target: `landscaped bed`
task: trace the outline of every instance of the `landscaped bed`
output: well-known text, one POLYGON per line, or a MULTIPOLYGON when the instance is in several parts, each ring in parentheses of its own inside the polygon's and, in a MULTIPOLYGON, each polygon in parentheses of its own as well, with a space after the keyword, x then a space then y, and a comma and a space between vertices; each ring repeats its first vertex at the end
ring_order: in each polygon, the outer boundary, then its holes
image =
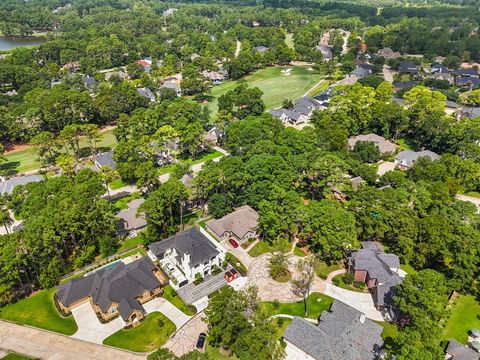
POLYGON ((355 282, 351 282, 348 278, 349 274, 339 274, 334 277, 333 276, 332 283, 341 288, 352 291, 359 292, 365 292, 367 291, 366 287, 364 283, 355 282))
POLYGON ((447 341, 451 339, 455 339, 461 343, 466 344, 468 339, 468 331, 469 331, 475 328, 480 330, 480 303, 471 295, 459 295, 454 301, 451 308, 450 316, 447 321, 443 333, 443 339, 447 341))
MULTIPOLYGON (((304 300, 299 301, 294 303, 277 303, 269 301, 262 303, 265 308, 273 314, 285 314, 295 316, 305 317, 305 309, 304 300)), ((322 311, 328 311, 333 303, 333 298, 323 294, 319 293, 313 293, 307 298, 308 310, 308 318, 312 318, 314 319, 318 318, 322 311)))
POLYGON ((269 244, 268 242, 264 241, 259 241, 248 253, 249 255, 253 257, 257 257, 261 255, 266 253, 270 253, 278 251, 282 251, 286 252, 290 250, 291 245, 290 242, 286 241, 282 242, 278 244, 269 244))
POLYGON ((189 316, 193 316, 196 312, 193 305, 190 307, 183 302, 183 301, 173 288, 169 285, 168 285, 163 289, 164 291, 162 298, 163 297, 184 313, 189 316))
POLYGON ((4 307, 0 308, 0 318, 22 324, 30 325, 36 327, 56 332, 67 335, 73 335, 77 330, 77 326, 73 317, 74 316, 62 317, 55 307, 53 297, 56 289, 43 290, 29 297, 4 307))
POLYGON ((328 275, 333 271, 341 269, 344 266, 340 263, 335 263, 327 264, 326 262, 322 261, 318 261, 315 266, 315 271, 318 276, 323 279, 327 279, 328 275))
POLYGON ((8 353, 7 355, 1 358, 1 360, 30 360, 35 358, 33 358, 28 356, 15 353, 8 353))
POLYGON ((160 312, 154 312, 147 315, 146 319, 139 325, 131 329, 126 330, 124 329, 120 330, 104 340, 103 344, 138 352, 148 352, 156 349, 163 345, 176 330, 175 324, 160 312))

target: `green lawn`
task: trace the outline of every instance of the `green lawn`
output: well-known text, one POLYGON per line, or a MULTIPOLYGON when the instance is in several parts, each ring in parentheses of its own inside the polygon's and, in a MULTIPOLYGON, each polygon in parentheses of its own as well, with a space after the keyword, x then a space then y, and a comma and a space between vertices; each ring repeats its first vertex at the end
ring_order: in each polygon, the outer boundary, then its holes
POLYGON ((407 264, 403 264, 399 267, 403 270, 408 274, 412 275, 416 273, 416 270, 411 266, 407 264))
POLYGON ((259 241, 248 253, 249 255, 253 257, 257 257, 263 254, 277 251, 281 250, 286 251, 284 252, 289 251, 291 247, 291 243, 287 241, 283 242, 279 244, 270 244, 264 241, 259 241))
POLYGON ((352 291, 359 292, 366 292, 366 286, 364 286, 364 289, 355 287, 354 285, 347 284, 344 280, 344 274, 340 274, 335 276, 332 278, 332 283, 341 288, 352 291))
POLYGON ((308 96, 315 96, 319 94, 321 92, 327 89, 329 82, 326 80, 322 80, 314 87, 308 92, 308 96))
POLYGON ((305 257, 307 254, 303 251, 299 247, 295 246, 294 251, 294 255, 301 257, 305 257))
POLYGON ((28 356, 15 353, 8 353, 7 355, 1 358, 1 360, 30 360, 35 358, 33 358, 28 356))
POLYGON ((196 313, 191 308, 187 306, 173 288, 169 285, 168 285, 163 289, 164 293, 162 297, 166 299, 167 300, 184 313, 189 316, 192 316, 196 313))
POLYGON ((315 271, 318 276, 323 279, 327 279, 328 275, 333 271, 341 269, 344 266, 339 262, 340 263, 327 264, 326 262, 322 261, 318 261, 315 267, 315 271))
MULTIPOLYGON (((294 316, 305 317, 305 311, 304 300, 299 301, 294 303, 281 303, 276 306, 274 302, 262 302, 263 306, 269 311, 274 314, 285 314, 294 316)), ((309 296, 307 300, 308 306, 308 318, 312 318, 317 319, 323 310, 328 311, 333 303, 333 298, 323 294, 319 293, 314 293, 309 296)))
POLYGON ((446 323, 443 333, 443 339, 446 340, 454 339, 466 345, 468 338, 468 331, 475 328, 480 330, 480 302, 477 301, 473 295, 459 295, 457 299, 454 301, 449 319, 446 323))
POLYGON ((159 312, 154 312, 147 315, 146 319, 140 325, 128 330, 120 330, 104 340, 103 344, 137 352, 147 352, 152 351, 162 346, 176 330, 175 324, 165 316, 159 312), (163 325, 159 328, 159 320, 163 321, 163 325))
MULTIPOLYGON (((214 150, 214 151, 202 154, 201 156, 194 160, 188 159, 183 161, 184 163, 189 165, 190 166, 203 162, 205 162, 223 156, 224 154, 218 151, 214 150)), ((170 173, 171 174, 174 170, 177 164, 171 164, 160 168, 158 174, 161 175, 168 173, 170 173)))
POLYGON ((398 330, 397 326, 391 323, 377 321, 375 322, 384 328, 381 334, 381 335, 384 340, 396 338, 398 334, 398 330))
POLYGON ((480 198, 480 192, 474 191, 469 191, 471 192, 466 193, 466 195, 478 198, 480 198))
MULTIPOLYGON (((312 71, 308 71, 306 67, 294 66, 281 66, 277 67, 271 67, 259 70, 244 78, 249 86, 258 87, 263 93, 262 98, 265 104, 267 110, 282 106, 284 99, 296 100, 301 97, 306 93, 317 83, 322 79, 322 75, 312 71), (282 69, 291 68, 291 74, 287 76, 281 73, 282 69)), ((218 113, 218 103, 217 99, 222 95, 236 87, 237 83, 234 81, 228 81, 220 85, 214 86, 211 90, 212 101, 208 104, 213 118, 218 113)))
POLYGON ((144 239, 143 234, 140 233, 140 234, 134 237, 128 237, 123 240, 119 249, 118 248, 118 252, 131 248, 137 245, 143 245, 144 243, 144 239))
POLYGON ((114 209, 118 211, 129 208, 128 207, 128 203, 135 199, 141 198, 141 194, 138 192, 134 192, 126 196, 120 198, 114 201, 113 203, 114 209))
POLYGON ((21 324, 25 324, 49 330, 67 335, 73 335, 77 330, 77 326, 73 317, 69 316, 65 318, 60 315, 55 306, 53 300, 55 288, 41 291, 36 294, 12 304, 7 305, 4 307, 0 308, 0 318, 12 321, 21 324))
POLYGON ((127 185, 128 184, 124 183, 121 179, 117 179, 110 183, 109 185, 110 189, 115 190, 123 187, 127 185))
MULTIPOLYGON (((39 169, 41 166, 40 162, 37 159, 38 157, 32 147, 24 150, 17 151, 6 155, 7 162, 1 165, 0 169, 12 169, 20 173, 39 169)), ((112 129, 102 133, 103 136, 101 140, 97 145, 98 149, 104 150, 115 147, 117 142, 112 129)), ((80 140, 80 148, 86 148, 90 146, 89 142, 85 139, 80 140)))

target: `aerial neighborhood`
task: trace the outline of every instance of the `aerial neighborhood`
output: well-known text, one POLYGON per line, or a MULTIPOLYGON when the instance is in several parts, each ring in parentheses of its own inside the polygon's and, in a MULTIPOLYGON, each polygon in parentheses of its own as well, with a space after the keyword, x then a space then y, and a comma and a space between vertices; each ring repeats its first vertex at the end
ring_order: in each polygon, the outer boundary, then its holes
POLYGON ((0 359, 295 360, 480 360, 480 39, 478 6, 467 0, 417 1, 270 1, 149 1, 11 0, 0 3, 0 359))

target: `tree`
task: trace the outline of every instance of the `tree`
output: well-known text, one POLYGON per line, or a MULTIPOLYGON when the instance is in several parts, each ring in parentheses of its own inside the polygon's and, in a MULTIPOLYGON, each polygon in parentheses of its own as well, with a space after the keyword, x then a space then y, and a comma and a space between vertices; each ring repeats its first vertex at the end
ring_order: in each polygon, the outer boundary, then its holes
POLYGON ((9 227, 13 224, 13 220, 8 209, 7 208, 2 206, 1 208, 0 206, 0 226, 2 226, 4 227, 7 234, 9 234, 9 227))
POLYGON ((234 201, 230 193, 225 194, 215 193, 209 198, 208 205, 208 210, 210 215, 216 219, 220 218, 233 211, 233 207, 234 201))
POLYGON ((160 182, 157 169, 152 163, 151 161, 147 161, 140 163, 137 167, 135 171, 135 175, 137 179, 136 184, 137 188, 146 188, 148 192, 151 192, 159 186, 160 182))
POLYGON ((86 124, 82 126, 82 131, 83 133, 87 138, 93 151, 91 152, 96 155, 96 146, 98 142, 102 139, 103 135, 96 124, 86 124))
POLYGON ((49 164, 53 163, 55 158, 56 152, 56 147, 58 146, 58 142, 54 134, 47 131, 43 131, 32 138, 30 141, 42 162, 44 164, 49 164))
POLYGON ((251 115, 260 115, 264 112, 265 106, 261 97, 263 93, 257 87, 249 88, 246 83, 242 83, 234 89, 227 92, 218 99, 219 111, 225 111, 231 114, 238 119, 243 119, 251 115))
POLYGON ((308 316, 308 303, 307 299, 310 294, 311 289, 313 284, 315 280, 315 265, 316 261, 315 257, 311 256, 304 259, 299 260, 296 265, 297 272, 297 276, 291 281, 292 285, 293 291, 297 296, 303 297, 304 301, 305 312, 305 316, 308 316))
POLYGON ((68 154, 62 154, 57 157, 56 162, 56 166, 60 168, 62 172, 63 175, 69 177, 73 177, 75 174, 76 167, 77 163, 76 159, 72 156, 68 154))
POLYGON ((354 154, 360 161, 364 162, 373 163, 378 162, 381 158, 381 154, 379 149, 376 143, 369 141, 357 141, 353 149, 354 154))
POLYGON ((285 275, 288 271, 289 264, 290 262, 287 254, 281 251, 277 251, 279 252, 272 253, 268 260, 269 273, 273 280, 285 275))
POLYGON ((111 198, 110 193, 110 186, 113 182, 119 178, 118 174, 115 170, 110 167, 106 165, 103 165, 100 170, 101 176, 104 182, 105 186, 107 190, 108 197, 109 199, 111 198))

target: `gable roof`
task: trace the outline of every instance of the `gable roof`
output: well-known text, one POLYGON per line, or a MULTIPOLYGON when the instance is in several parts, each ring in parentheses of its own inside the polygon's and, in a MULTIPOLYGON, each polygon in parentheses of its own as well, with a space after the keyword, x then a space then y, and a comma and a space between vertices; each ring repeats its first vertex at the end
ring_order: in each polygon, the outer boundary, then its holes
POLYGON ((455 340, 455 339, 450 340, 446 349, 446 354, 451 355, 452 360, 480 360, 480 354, 455 340))
POLYGON ((348 138, 348 144, 352 149, 358 141, 371 142, 375 143, 378 147, 381 154, 392 153, 396 150, 397 146, 391 142, 380 136, 376 134, 370 133, 371 134, 360 135, 348 138))
POLYGON ((153 243, 148 246, 149 250, 156 256, 162 255, 168 250, 175 249, 179 255, 180 260, 183 254, 190 255, 190 261, 189 265, 193 267, 210 260, 220 253, 206 237, 195 229, 191 229, 179 233, 171 237, 158 242, 153 243))
POLYGON ((141 229, 147 225, 145 214, 143 213, 137 215, 137 211, 141 204, 145 201, 143 198, 133 200, 127 204, 127 209, 122 210, 116 214, 117 219, 119 217, 118 226, 119 231, 127 231, 141 229))
POLYGON ((99 167, 107 166, 111 168, 111 169, 115 169, 116 167, 116 163, 113 159, 113 151, 110 151, 102 153, 96 155, 95 160, 95 164, 99 167))
POLYGON ((254 232, 257 231, 259 215, 256 211, 249 206, 245 205, 236 209, 235 211, 219 219, 214 219, 207 221, 205 225, 215 233, 218 237, 222 237, 226 232, 234 234, 237 238, 241 239, 250 232, 254 232))
POLYGON ((153 102, 154 100, 155 102, 155 97, 151 90, 150 89, 145 87, 146 88, 137 88, 137 90, 140 96, 144 97, 148 99, 153 102))
POLYGON ((92 274, 71 280, 58 286, 56 294, 57 298, 63 305, 68 307, 78 301, 90 296, 94 304, 98 305, 103 312, 106 312, 112 303, 116 303, 120 305, 118 310, 123 320, 127 320, 134 308, 144 313, 146 312, 141 305, 136 299, 146 291, 152 291, 162 285, 153 272, 156 268, 155 264, 147 257, 145 256, 126 265, 122 262, 101 268, 92 274))
POLYGON ((333 57, 332 48, 332 47, 325 45, 317 45, 316 48, 322 55, 325 59, 330 59, 333 57))
POLYGON ((394 287, 402 282, 402 280, 398 274, 390 269, 400 269, 400 262, 398 257, 394 254, 385 253, 377 248, 373 242, 362 242, 362 249, 352 251, 347 258, 348 265, 352 267, 355 271, 360 270, 368 271, 368 277, 377 280, 377 293, 376 304, 382 306, 391 304, 394 291, 394 287))
POLYGON ((456 84, 461 86, 466 85, 473 86, 471 87, 476 88, 480 86, 480 80, 479 78, 471 77, 467 77, 463 76, 456 79, 456 84))
POLYGON ((476 69, 470 68, 462 68, 455 70, 454 73, 460 76, 478 76, 478 72, 476 69))
POLYGON ((321 315, 319 324, 317 326, 302 318, 294 317, 292 322, 286 329, 283 335, 284 339, 303 351, 315 359, 322 360, 364 360, 377 359, 383 345, 383 341, 380 335, 383 330, 382 327, 366 317, 363 313, 335 299, 329 312, 323 311, 321 315))
POLYGON ((19 185, 25 185, 32 182, 39 182, 44 180, 44 178, 40 175, 27 175, 29 176, 24 176, 12 178, 3 182, 0 182, 0 194, 2 195, 7 194, 11 194, 12 193, 14 188, 19 185))
POLYGON ((396 161, 402 165, 408 167, 412 166, 414 162, 418 160, 421 157, 428 157, 433 161, 440 159, 439 155, 429 150, 425 150, 416 152, 414 151, 408 150, 404 150, 397 154, 395 158, 396 161))
POLYGON ((416 73, 418 72, 418 68, 416 64, 412 62, 408 61, 404 61, 400 62, 398 70, 401 73, 416 73))

